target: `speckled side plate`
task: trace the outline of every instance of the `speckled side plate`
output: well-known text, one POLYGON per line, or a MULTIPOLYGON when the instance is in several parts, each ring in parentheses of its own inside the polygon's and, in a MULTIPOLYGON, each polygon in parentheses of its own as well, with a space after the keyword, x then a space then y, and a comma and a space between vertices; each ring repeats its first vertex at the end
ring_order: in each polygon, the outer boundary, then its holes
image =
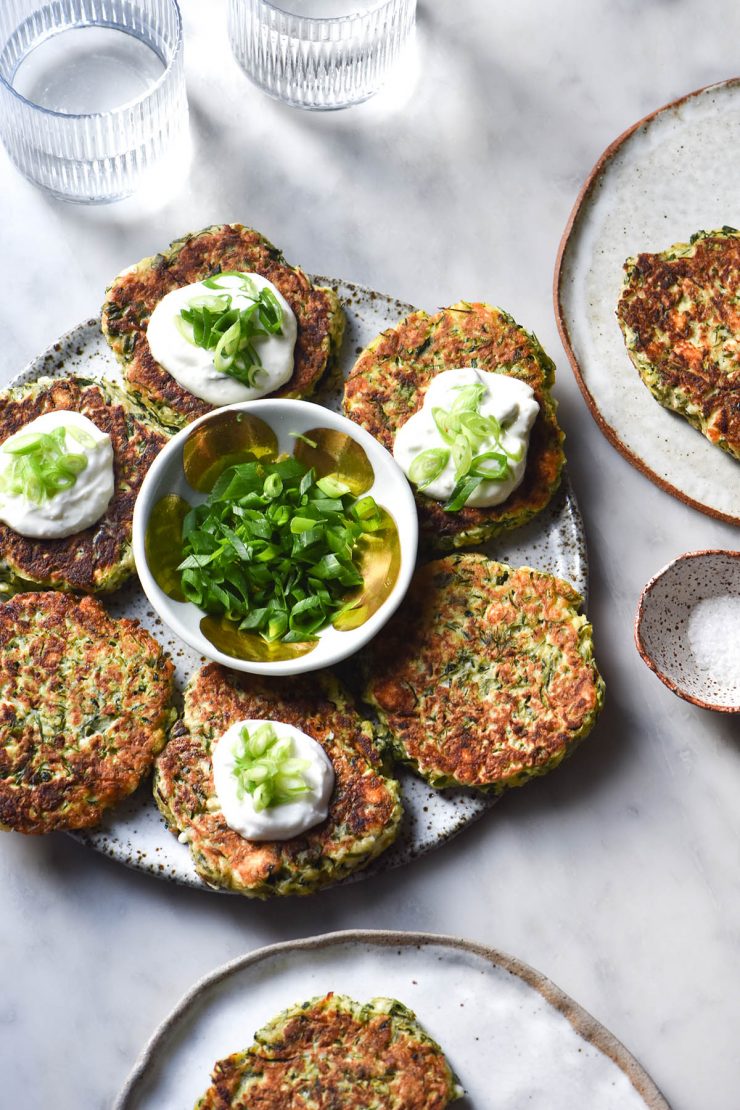
POLYGON ((731 523, 740 524, 740 464, 677 415, 665 409, 652 397, 630 361, 616 317, 625 259, 643 252, 658 253, 678 242, 686 242, 695 231, 740 225, 740 77, 693 93, 639 121, 610 145, 591 172, 576 203, 563 237, 555 272, 555 310, 562 339, 585 400, 602 431, 621 454, 660 487, 701 511, 731 523))
POLYGON ((494 1106, 515 1110, 669 1110, 668 1104, 639 1064, 606 1029, 542 975, 521 962, 489 948, 459 939, 425 934, 361 931, 336 933, 300 941, 272 945, 242 957, 201 980, 155 1032, 113 1110, 160 1110, 164 1107, 190 1108, 209 1085, 211 1069, 216 1060, 251 1045, 254 1032, 285 1007, 334 990, 362 1002, 377 996, 394 997, 411 1008, 427 1032, 440 1043, 467 1096, 453 1105, 461 1110, 490 1110, 494 1106))
MULTIPOLYGON (((127 865, 191 886, 210 890, 196 872, 187 848, 168 832, 155 806, 148 781, 129 799, 110 813, 99 827, 89 832, 70 834, 95 849, 127 865)), ((577 504, 566 478, 551 505, 528 526, 483 548, 496 559, 516 565, 529 565, 568 579, 585 598, 587 585, 587 568, 583 527, 577 504)), ((399 770, 406 814, 399 840, 369 868, 359 873, 355 879, 405 863, 450 839, 492 806, 496 799, 461 790, 435 791, 406 770, 399 770)), ((341 297, 347 316, 347 328, 335 380, 312 399, 338 410, 344 377, 358 354, 379 332, 413 310, 411 306, 354 284, 316 276, 312 281, 333 286, 341 297)), ((18 376, 12 384, 24 383, 43 375, 61 376, 69 374, 120 379, 119 368, 100 332, 98 320, 90 320, 69 332, 18 376)), ((131 582, 105 603, 114 616, 136 617, 170 652, 176 665, 176 680, 180 691, 202 660, 157 619, 137 582, 131 582)))

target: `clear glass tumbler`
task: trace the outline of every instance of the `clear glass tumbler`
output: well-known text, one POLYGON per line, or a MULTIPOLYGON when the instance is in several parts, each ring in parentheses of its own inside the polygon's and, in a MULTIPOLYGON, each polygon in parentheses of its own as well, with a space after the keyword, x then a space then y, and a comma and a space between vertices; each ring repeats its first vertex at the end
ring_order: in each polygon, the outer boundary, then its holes
POLYGON ((298 107, 319 110, 337 109, 361 102, 377 92, 408 45, 414 29, 416 0, 278 0, 229 0, 229 35, 235 56, 252 81, 268 94, 298 107))
POLYGON ((187 105, 184 79, 182 21, 176 0, 51 0, 46 4, 25 0, 0 0, 0 136, 13 162, 28 179, 62 199, 86 203, 113 201, 133 192, 167 156, 180 156, 187 143, 187 105))

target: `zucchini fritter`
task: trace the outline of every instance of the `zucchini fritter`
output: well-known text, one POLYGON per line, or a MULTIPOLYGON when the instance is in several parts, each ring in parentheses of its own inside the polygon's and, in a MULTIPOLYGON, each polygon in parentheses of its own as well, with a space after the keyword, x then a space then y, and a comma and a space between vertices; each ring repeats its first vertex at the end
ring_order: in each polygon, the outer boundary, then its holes
POLYGON ((341 343, 345 321, 337 296, 332 289, 313 286, 301 269, 288 265, 280 251, 255 230, 236 224, 212 226, 174 241, 168 249, 125 270, 115 278, 108 289, 102 311, 102 329, 117 359, 121 362, 127 388, 140 401, 153 409, 165 425, 178 428, 213 409, 183 387, 153 359, 145 332, 153 309, 168 292, 224 271, 232 270, 258 273, 273 283, 287 300, 297 319, 298 327, 293 375, 273 396, 304 397, 311 395, 341 343))
POLYGON ((531 433, 526 471, 521 485, 501 504, 485 508, 464 507, 458 512, 446 512, 438 501, 417 492, 416 500, 422 537, 431 547, 447 550, 480 543, 504 531, 522 525, 546 506, 559 484, 564 458, 562 447, 563 435, 556 421, 556 403, 550 393, 554 378, 554 366, 537 340, 502 310, 480 303, 460 302, 431 316, 419 310, 377 337, 359 356, 347 380, 344 395, 344 413, 365 428, 391 452, 396 431, 420 408, 432 376, 450 369, 473 366, 485 371, 510 374, 529 384, 541 409, 531 433))
POLYGON ((42 378, 34 383, 9 389, 0 399, 0 444, 32 420, 45 413, 64 409, 83 413, 102 431, 110 434, 114 455, 115 492, 103 516, 88 528, 61 539, 40 539, 24 537, 0 521, 0 583, 11 589, 47 588, 99 593, 115 590, 133 574, 135 569, 131 539, 134 502, 149 467, 168 439, 167 435, 130 406, 128 398, 111 383, 72 378, 58 379, 42 378))
POLYGON ((427 564, 417 572, 406 600, 364 659, 366 682, 363 697, 375 707, 391 750, 435 787, 470 786, 498 792, 553 769, 589 733, 603 702, 604 686, 594 661, 591 627, 578 610, 582 599, 567 582, 527 567, 514 569, 478 554, 458 554, 427 564))
POLYGON ((364 867, 391 844, 398 833, 402 812, 398 783, 383 773, 369 724, 361 719, 338 682, 324 672, 306 678, 268 679, 228 671, 217 664, 208 664, 196 673, 185 692, 184 716, 155 766, 154 797, 174 834, 184 833, 199 874, 213 886, 229 888, 250 896, 265 897, 274 894, 307 894, 364 867), (333 763, 336 780, 327 819, 302 835, 287 840, 259 842, 247 840, 228 826, 218 806, 213 779, 210 747, 233 724, 242 719, 266 719, 286 722, 304 731, 322 746, 333 763))
POLYGON ((161 750, 175 710, 171 708, 173 666, 155 639, 134 621, 112 619, 97 600, 52 592, 19 594, 0 605, 0 827, 31 833, 90 827, 98 822, 103 811, 131 793, 151 767, 156 753, 161 750))
POLYGON ((624 284, 617 314, 630 358, 646 386, 661 405, 680 414, 712 443, 740 460, 740 231, 727 227, 714 231, 699 231, 686 243, 679 243, 658 254, 644 253, 626 260, 624 284))
POLYGON ((413 1012, 396 1000, 378 997, 362 1005, 345 996, 330 994, 286 1009, 255 1034, 255 1044, 216 1063, 212 1076, 213 1084, 196 1104, 195 1110, 245 1110, 258 1106, 264 1110, 396 1110, 442 1110, 462 1094, 440 1047, 420 1027, 413 1012))

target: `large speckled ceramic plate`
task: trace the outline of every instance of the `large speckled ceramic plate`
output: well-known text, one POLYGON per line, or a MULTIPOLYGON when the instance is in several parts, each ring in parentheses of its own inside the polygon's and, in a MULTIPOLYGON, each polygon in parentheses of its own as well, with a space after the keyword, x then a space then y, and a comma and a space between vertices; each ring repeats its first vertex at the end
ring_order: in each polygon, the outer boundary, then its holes
MULTIPOLYGON (((187 848, 168 832, 152 798, 148 781, 128 800, 111 812, 94 831, 70 834, 121 863, 188 885, 208 889, 196 872, 187 848)), ((493 557, 517 565, 530 565, 567 579, 586 597, 587 571, 583 525, 567 477, 550 507, 525 528, 484 547, 493 557)), ((404 824, 397 843, 357 878, 401 864, 445 842, 485 812, 496 800, 463 790, 434 791, 407 770, 400 770, 405 810, 404 824)), ((336 379, 313 399, 338 410, 343 380, 360 350, 385 328, 413 310, 411 306, 347 282, 317 276, 313 281, 334 286, 341 298, 347 315, 347 327, 336 379)), ((120 379, 119 368, 100 332, 99 321, 92 320, 73 329, 14 380, 15 385, 46 375, 60 376, 67 374, 120 379)), ((136 617, 170 652, 176 665, 176 680, 180 691, 202 660, 169 631, 155 615, 137 582, 131 582, 105 603, 114 616, 136 617)))
POLYGON ((740 78, 687 95, 637 123, 613 143, 597 162, 577 201, 563 238, 555 274, 555 305, 561 336, 580 386, 593 415, 605 435, 626 458, 660 487, 701 511, 731 523, 740 524, 740 464, 680 418, 654 401, 629 359, 615 313, 621 290, 624 260, 642 252, 659 252, 678 242, 686 242, 695 231, 740 225, 740 78))
POLYGON ((640 1065, 607 1030, 543 976, 522 962, 485 947, 454 938, 421 934, 364 931, 339 933, 269 946, 234 961, 202 980, 182 1001, 154 1035, 113 1110, 160 1110, 164 1107, 190 1108, 208 1086, 214 1061, 251 1044, 254 1032, 285 1007, 334 990, 362 1002, 377 996, 394 997, 411 1008, 427 1032, 440 1043, 467 1096, 453 1105, 461 1110, 607 1110, 669 1110, 667 1103, 640 1065))

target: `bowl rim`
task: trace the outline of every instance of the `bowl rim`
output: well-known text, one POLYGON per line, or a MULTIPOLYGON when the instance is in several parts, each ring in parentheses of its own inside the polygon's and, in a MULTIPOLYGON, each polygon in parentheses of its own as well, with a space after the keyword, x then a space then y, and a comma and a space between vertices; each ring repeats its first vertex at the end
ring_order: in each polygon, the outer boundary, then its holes
MULTIPOLYGON (((287 0, 259 0, 259 6, 283 16, 297 20, 307 27, 345 26, 352 22, 356 23, 365 22, 371 17, 386 9, 391 9, 398 0, 371 0, 364 9, 359 0, 357 8, 351 9, 340 15, 317 16, 303 15, 296 11, 292 11, 283 6, 287 0)), ((414 11, 417 3, 413 0, 412 6, 414 11)))
POLYGON ((312 401, 294 398, 260 398, 217 408, 197 419, 175 434, 159 453, 148 470, 137 496, 133 512, 132 544, 137 572, 141 586, 151 605, 167 626, 191 648, 208 659, 235 670, 257 675, 288 676, 311 672, 333 666, 357 652, 376 636, 403 601, 415 571, 418 546, 418 520, 414 497, 405 475, 389 451, 364 429, 343 415, 312 401), (314 410, 327 418, 327 424, 347 431, 367 452, 371 460, 379 457, 397 471, 399 496, 404 502, 404 527, 410 534, 404 542, 399 535, 401 562, 397 582, 391 594, 365 623, 342 634, 348 636, 329 657, 317 662, 313 652, 293 659, 261 662, 240 659, 220 651, 199 632, 189 632, 170 610, 171 598, 164 612, 159 595, 161 591, 147 563, 145 552, 146 525, 154 502, 154 490, 160 474, 194 429, 226 411, 249 411, 269 422, 264 413, 276 406, 298 409, 305 415, 314 410))
MULTIPOLYGON (((169 81, 176 66, 182 64, 184 41, 183 19, 178 0, 164 0, 173 14, 175 35, 171 47, 171 56, 166 60, 159 51, 155 51, 164 65, 163 71, 147 89, 119 105, 108 110, 89 112, 68 112, 46 107, 19 93, 6 77, 0 71, 0 86, 11 98, 41 118, 47 117, 74 122, 87 121, 93 122, 108 119, 116 122, 133 109, 142 105, 153 97, 169 81)), ((97 17, 86 23, 69 23, 56 28, 40 37, 23 57, 22 61, 41 43, 67 30, 97 28, 117 30, 121 28, 109 21, 97 17)), ((16 26, 6 40, 6 46, 24 25, 26 19, 16 26)))
POLYGON ((646 605, 654 588, 663 577, 681 563, 692 559, 716 556, 724 556, 740 560, 740 550, 721 548, 710 548, 685 552, 675 557, 650 578, 641 591, 634 622, 634 637, 635 645, 643 661, 657 676, 670 691, 684 700, 701 708, 724 713, 740 713, 740 703, 730 705, 708 702, 689 693, 661 669, 649 652, 642 637, 642 625, 645 617, 646 605))

